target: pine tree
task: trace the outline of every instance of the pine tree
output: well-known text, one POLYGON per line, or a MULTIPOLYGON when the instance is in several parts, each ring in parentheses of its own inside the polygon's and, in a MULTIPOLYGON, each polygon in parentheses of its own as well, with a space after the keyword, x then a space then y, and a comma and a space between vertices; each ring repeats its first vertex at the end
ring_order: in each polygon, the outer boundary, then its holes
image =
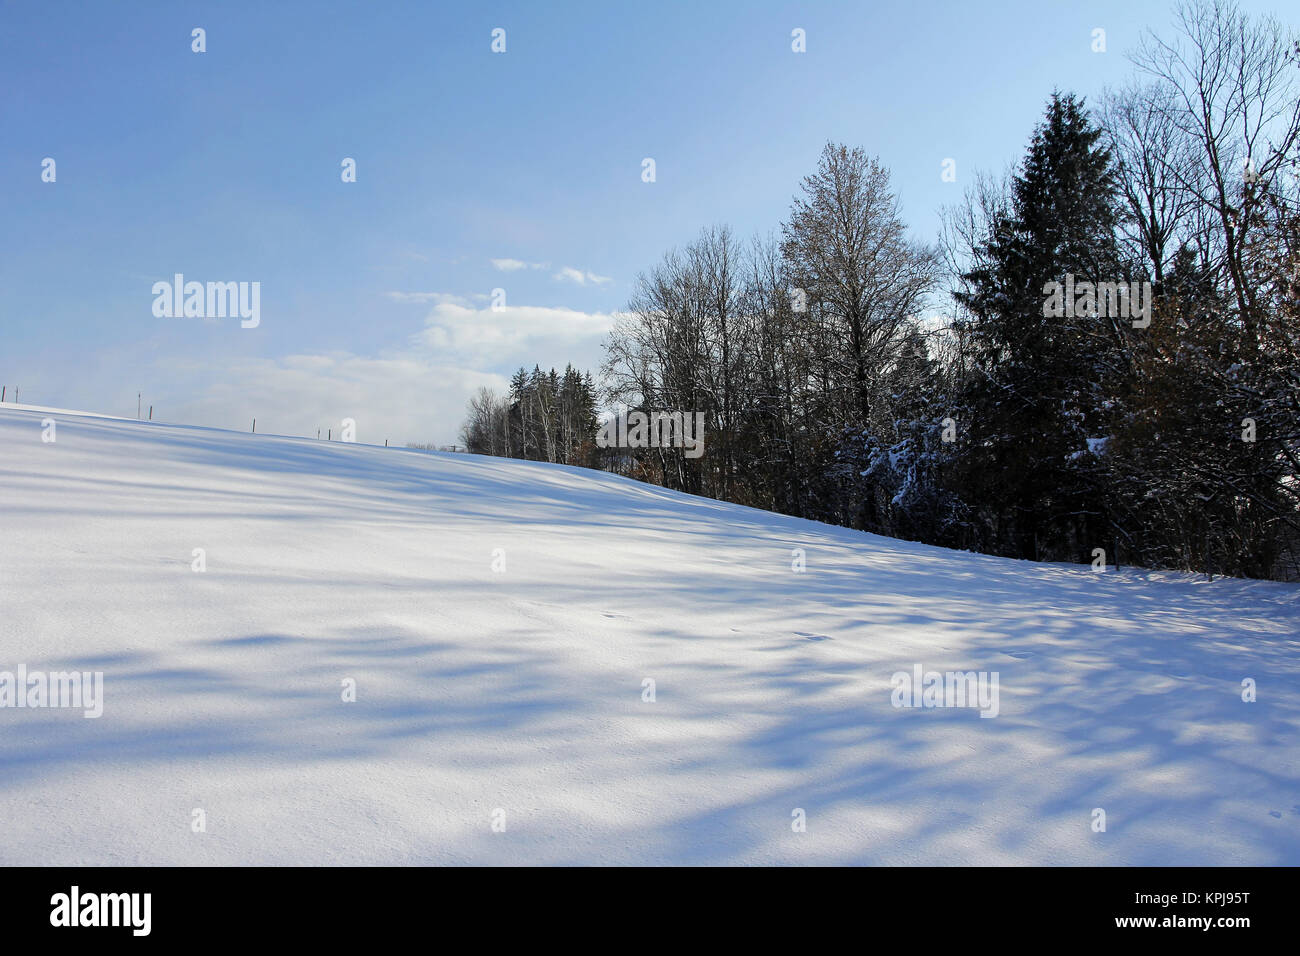
POLYGON ((1110 155, 1079 99, 1054 94, 1012 187, 1011 209, 994 221, 976 269, 964 276, 968 290, 957 295, 972 315, 964 331, 973 347, 976 370, 967 400, 973 414, 965 470, 972 498, 984 508, 986 546, 1026 558, 1082 558, 1075 547, 1107 539, 1089 438, 1103 436, 1107 390, 1121 339, 1120 317, 1048 316, 1045 304, 1048 283, 1123 281, 1115 230, 1119 211, 1110 155))
POLYGON ((528 458, 529 439, 528 420, 528 408, 530 401, 529 379, 526 369, 521 366, 512 376, 509 395, 510 407, 509 413, 510 453, 511 457, 528 458))

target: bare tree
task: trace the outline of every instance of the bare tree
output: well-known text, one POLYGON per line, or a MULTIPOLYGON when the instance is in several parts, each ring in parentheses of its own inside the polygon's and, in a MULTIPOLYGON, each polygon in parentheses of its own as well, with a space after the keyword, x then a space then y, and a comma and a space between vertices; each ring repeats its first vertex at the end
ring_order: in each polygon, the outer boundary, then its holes
POLYGON ((479 388, 468 403, 467 416, 461 428, 460 440, 471 453, 493 455, 509 455, 508 433, 506 427, 509 404, 486 386, 479 388))
POLYGON ((851 383, 854 415, 864 421, 870 418, 872 388, 915 311, 937 277, 938 259, 933 249, 907 239, 896 196, 891 192, 888 171, 860 149, 827 143, 816 172, 803 180, 803 197, 796 197, 783 232, 783 251, 795 281, 818 310, 837 324, 843 339, 845 362, 836 362, 851 383))
POLYGON ((1176 108, 1175 93, 1165 84, 1145 84, 1133 84, 1105 96, 1101 119, 1115 163, 1127 215, 1120 221, 1120 232, 1127 245, 1130 257, 1145 261, 1155 282, 1162 283, 1171 254, 1179 247, 1179 237, 1186 232, 1195 194, 1183 184, 1196 181, 1199 171, 1195 143, 1172 118, 1176 108))
POLYGON ((1287 165, 1300 134, 1300 103, 1292 58, 1294 41, 1273 17, 1250 18, 1231 0, 1186 0, 1175 9, 1178 37, 1170 43, 1149 32, 1133 59, 1139 69, 1167 85, 1169 100, 1159 102, 1160 112, 1175 129, 1197 145, 1196 162, 1185 171, 1171 166, 1173 175, 1215 218, 1213 264, 1223 270, 1250 348, 1258 343, 1259 308, 1246 257, 1249 231, 1265 198, 1261 184, 1273 180, 1287 165))
POLYGON ((746 351, 746 327, 740 314, 743 291, 742 284, 743 267, 734 237, 729 227, 722 225, 704 230, 697 241, 686 251, 701 284, 702 302, 706 334, 707 389, 709 393, 713 426, 719 438, 720 461, 719 496, 729 497, 735 470, 733 443, 736 430, 738 403, 737 399, 738 379, 743 376, 741 364, 746 351))
POLYGON ((943 270, 943 277, 950 291, 960 291, 965 288, 964 276, 982 264, 982 260, 995 223, 1009 214, 1012 181, 1015 171, 1013 167, 1008 167, 998 176, 978 169, 973 176, 973 184, 966 187, 961 202, 940 208, 939 255, 943 270))

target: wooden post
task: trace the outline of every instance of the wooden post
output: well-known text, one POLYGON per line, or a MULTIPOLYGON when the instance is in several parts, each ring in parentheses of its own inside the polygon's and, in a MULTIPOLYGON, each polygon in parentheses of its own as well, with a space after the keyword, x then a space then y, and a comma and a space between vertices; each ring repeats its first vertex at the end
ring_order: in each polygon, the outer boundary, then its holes
POLYGON ((8 386, 0 386, 0 402, 4 402, 4 393, 8 386))
POLYGON ((252 423, 252 433, 255 433, 256 424, 256 420, 254 416, 252 423))

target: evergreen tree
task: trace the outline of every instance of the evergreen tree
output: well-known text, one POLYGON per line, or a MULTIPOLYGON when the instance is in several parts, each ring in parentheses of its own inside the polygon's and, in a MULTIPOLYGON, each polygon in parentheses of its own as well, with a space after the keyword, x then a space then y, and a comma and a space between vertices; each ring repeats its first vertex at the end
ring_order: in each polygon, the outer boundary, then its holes
POLYGON ((1117 193, 1110 155, 1079 99, 1054 94, 1013 184, 1010 209, 994 220, 975 269, 965 275, 966 289, 957 298, 971 313, 963 331, 972 346, 975 370, 966 399, 973 420, 963 469, 970 498, 983 511, 985 547, 1027 558, 1082 558, 1076 547, 1108 540, 1090 439, 1104 437, 1106 400, 1127 318, 1045 314, 1049 283, 1124 281, 1115 232, 1118 218, 1117 193))

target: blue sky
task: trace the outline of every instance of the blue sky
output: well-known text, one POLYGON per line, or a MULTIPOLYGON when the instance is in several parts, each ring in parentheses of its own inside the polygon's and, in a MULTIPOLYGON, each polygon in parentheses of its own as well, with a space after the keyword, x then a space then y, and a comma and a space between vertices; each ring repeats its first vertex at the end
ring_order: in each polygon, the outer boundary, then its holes
POLYGON ((976 168, 998 170, 1017 160, 1054 87, 1093 96, 1130 73, 1125 55, 1148 25, 1168 34, 1170 2, 836 3, 372 3, 0 3, 0 383, 20 386, 23 402, 133 415, 138 391, 159 419, 245 429, 256 414, 259 431, 306 435, 353 417, 360 442, 454 441, 468 395, 482 383, 499 387, 518 364, 598 366, 609 316, 625 306, 636 274, 711 223, 729 222, 742 236, 776 229, 827 139, 862 146, 890 167, 908 222, 919 239, 934 240, 938 208, 957 199, 976 168), (261 325, 244 330, 236 319, 156 318, 151 284, 180 272, 189 280, 261 282, 261 325), (343 158, 356 159, 357 182, 340 181, 343 158), (956 159, 957 183, 941 182, 941 162, 956 159), (505 312, 487 306, 493 288, 506 289, 505 312), (206 53, 190 50, 194 27, 206 30, 206 53), (495 27, 506 30, 506 53, 490 51, 495 27), (807 53, 790 50, 794 28, 806 31, 807 53), (1105 29, 1107 52, 1092 53, 1092 30, 1105 29), (644 157, 656 160, 656 182, 641 182, 644 157), (41 182, 45 157, 56 160, 56 182, 41 182))

